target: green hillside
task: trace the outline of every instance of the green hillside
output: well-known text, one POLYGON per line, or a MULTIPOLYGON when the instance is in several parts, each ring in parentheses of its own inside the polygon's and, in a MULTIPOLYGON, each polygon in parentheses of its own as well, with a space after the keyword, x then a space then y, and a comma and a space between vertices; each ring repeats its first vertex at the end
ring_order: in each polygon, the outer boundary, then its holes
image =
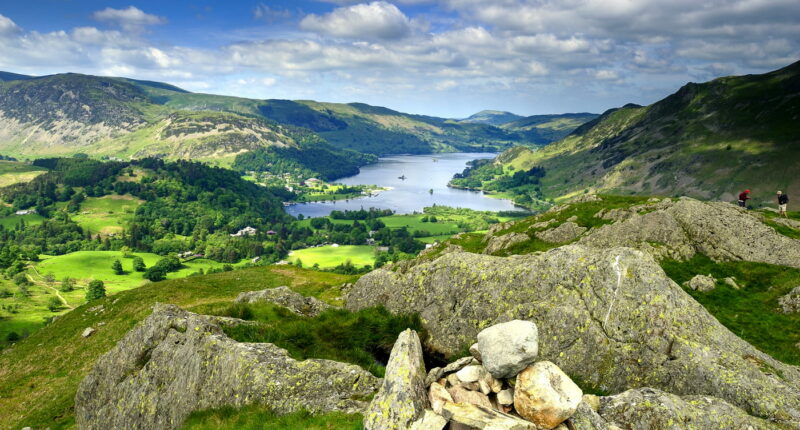
POLYGON ((800 196, 800 178, 797 174, 800 154, 800 62, 784 68, 767 74, 726 77, 699 84, 690 82, 674 94, 649 106, 628 105, 611 110, 578 128, 564 139, 535 151, 519 148, 506 152, 493 163, 483 164, 454 181, 455 185, 498 191, 518 198, 533 193, 535 198, 564 198, 587 192, 610 192, 630 194, 685 195, 709 199, 733 200, 737 193, 746 188, 752 189, 755 205, 769 203, 778 189, 800 196), (519 189, 520 184, 507 179, 520 171, 528 172, 535 167, 546 171, 533 187, 519 189))
POLYGON ((510 112, 491 110, 484 110, 472 115, 465 119, 461 120, 461 122, 487 124, 496 126, 500 126, 507 123, 525 118, 510 112))
POLYGON ((597 118, 598 114, 588 113, 564 113, 566 114, 548 115, 535 115, 522 118, 502 124, 500 127, 506 130, 515 132, 521 135, 524 140, 538 142, 545 144, 559 140, 565 137, 576 129, 584 124, 597 118))

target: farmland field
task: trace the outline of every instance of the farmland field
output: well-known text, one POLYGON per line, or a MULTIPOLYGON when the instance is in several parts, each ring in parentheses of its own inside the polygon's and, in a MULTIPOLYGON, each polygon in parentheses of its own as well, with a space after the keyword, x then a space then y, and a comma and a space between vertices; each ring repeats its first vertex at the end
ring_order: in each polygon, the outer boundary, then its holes
POLYGON ((310 267, 318 263, 320 268, 331 268, 343 263, 349 259, 353 265, 360 267, 374 264, 374 247, 365 245, 344 245, 336 247, 330 245, 313 248, 309 248, 293 251, 287 259, 289 261, 293 263, 300 259, 304 267, 310 267))
POLYGON ((97 198, 89 197, 81 204, 80 212, 71 218, 82 227, 87 229, 94 234, 100 233, 105 235, 113 233, 119 233, 124 229, 128 222, 132 220, 136 209, 142 204, 142 201, 129 196, 124 196, 115 195, 97 198))

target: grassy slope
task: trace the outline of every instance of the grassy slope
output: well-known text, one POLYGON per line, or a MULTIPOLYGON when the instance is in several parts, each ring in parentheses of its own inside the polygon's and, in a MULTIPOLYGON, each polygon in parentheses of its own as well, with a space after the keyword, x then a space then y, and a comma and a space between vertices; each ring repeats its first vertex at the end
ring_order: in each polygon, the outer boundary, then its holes
POLYGON ((800 177, 794 171, 800 159, 797 116, 800 112, 800 62, 767 74, 721 78, 704 84, 688 84, 672 95, 648 107, 629 106, 607 112, 599 118, 577 129, 573 134, 536 152, 516 150, 500 161, 505 167, 513 165, 519 169, 541 166, 548 171, 541 184, 547 197, 561 198, 572 197, 584 191, 649 195, 689 195, 701 198, 732 200, 737 192, 747 187, 754 190, 754 203, 761 204, 772 201, 777 188, 800 196, 800 177))
POLYGON ((24 425, 39 428, 49 427, 53 429, 74 427, 73 401, 77 386, 98 356, 107 351, 139 321, 149 315, 152 305, 157 302, 172 303, 190 310, 197 306, 232 301, 240 292, 286 285, 306 295, 314 295, 336 304, 340 294, 334 286, 353 281, 352 277, 287 267, 272 266, 247 269, 187 279, 172 280, 151 284, 102 299, 89 305, 84 305, 65 315, 27 339, 0 353, 0 428, 18 428, 24 425), (99 329, 90 338, 81 338, 80 333, 89 325, 99 329), (87 309, 100 304, 104 306, 103 312, 93 313, 87 309), (105 322, 104 326, 98 326, 98 322, 105 322))
POLYGON ((293 263, 300 259, 304 267, 310 267, 318 263, 320 268, 331 268, 343 263, 347 260, 351 261, 354 266, 361 267, 368 265, 373 265, 375 260, 374 253, 375 247, 366 245, 342 245, 338 247, 333 247, 329 245, 313 248, 309 248, 293 251, 287 260, 293 263))
POLYGON ((191 415, 183 425, 182 430, 362 430, 361 416, 338 413, 332 413, 314 416, 305 412, 301 412, 282 416, 277 416, 258 407, 251 406, 242 409, 224 408, 198 412, 191 415))
POLYGON ((143 202, 130 196, 111 195, 97 198, 93 197, 88 197, 81 205, 79 213, 71 217, 77 223, 83 228, 88 229, 93 235, 98 233, 106 235, 110 233, 120 233, 133 218, 135 211, 143 202))
POLYGON ((41 215, 35 214, 28 214, 19 216, 15 215, 11 215, 6 217, 0 217, 0 224, 6 228, 12 228, 16 226, 23 220, 28 225, 35 225, 40 224, 45 219, 41 215))
POLYGON ((0 160, 0 187, 3 187, 22 182, 28 182, 40 174, 45 172, 46 169, 23 163, 8 161, 4 160, 0 160))

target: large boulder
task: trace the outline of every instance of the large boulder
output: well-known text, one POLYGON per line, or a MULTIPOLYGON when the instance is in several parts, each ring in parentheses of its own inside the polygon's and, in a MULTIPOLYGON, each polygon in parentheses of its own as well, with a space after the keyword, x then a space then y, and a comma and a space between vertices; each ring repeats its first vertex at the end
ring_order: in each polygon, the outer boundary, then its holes
POLYGON ((599 412, 600 416, 608 422, 626 429, 698 429, 757 430, 776 430, 781 427, 767 421, 750 416, 746 412, 719 399, 707 396, 686 396, 682 397, 650 388, 644 388, 627 391, 616 396, 602 397, 599 412))
POLYGON ((416 420, 422 416, 425 409, 429 406, 428 395, 425 388, 426 371, 423 356, 422 346, 417 333, 410 328, 399 335, 392 349, 386 369, 385 377, 378 393, 373 399, 365 413, 364 424, 364 430, 389 430, 409 428, 416 420))
POLYGON ((494 378, 500 379, 512 377, 534 362, 538 354, 538 331, 536 325, 529 321, 515 320, 504 323, 497 324, 481 331, 477 336, 477 349, 481 358, 483 365, 494 378))
POLYGON ((492 254, 498 251, 509 248, 519 243, 525 242, 530 240, 530 237, 524 233, 509 233, 509 234, 497 236, 493 235, 487 235, 488 241, 487 245, 484 251, 485 254, 492 254))
POLYGON ((308 316, 317 316, 322 312, 332 307, 326 303, 313 297, 305 297, 285 286, 275 288, 241 293, 235 298, 235 303, 250 303, 269 302, 286 308, 297 315, 308 316))
POLYGON ((431 261, 416 261, 391 270, 379 269, 360 278, 346 299, 347 307, 354 310, 381 304, 394 312, 418 312, 429 333, 429 346, 446 354, 453 354, 472 344, 481 330, 497 323, 518 319, 537 322, 540 337, 548 341, 539 343, 539 359, 552 361, 572 377, 579 379, 586 385, 612 392, 619 392, 633 387, 650 386, 683 395, 711 395, 724 399, 754 415, 785 421, 800 419, 800 372, 797 367, 784 364, 761 352, 729 331, 667 276, 650 254, 628 248, 599 249, 578 245, 568 245, 542 253, 504 258, 460 252, 451 252, 431 261))
POLYGON ((575 412, 582 399, 583 392, 575 383, 554 364, 548 361, 541 361, 527 368, 517 375, 514 396, 514 405, 517 412, 523 417, 533 422, 539 427, 546 430, 553 429, 572 416, 575 412))
POLYGON ((184 311, 173 305, 156 304, 152 314, 131 330, 112 350, 100 357, 79 386, 75 399, 75 414, 78 429, 177 429, 192 411, 229 406, 237 408, 252 404, 264 405, 278 413, 286 413, 303 410, 319 413, 333 411, 352 413, 362 412, 367 404, 356 399, 368 397, 377 390, 379 380, 358 366, 331 361, 314 359, 299 361, 292 359, 285 350, 271 344, 240 343, 228 338, 210 318, 184 311))
POLYGON ((685 284, 693 290, 703 292, 708 292, 714 290, 716 286, 716 279, 709 275, 697 274, 685 284))
POLYGON ((479 429, 480 430, 537 430, 536 426, 532 423, 511 415, 500 412, 487 407, 480 406, 468 403, 446 403, 443 409, 443 416, 451 422, 451 427, 456 428, 479 429), (461 426, 456 427, 453 424, 461 426))
POLYGON ((702 253, 716 261, 754 261, 800 268, 800 241, 777 233, 773 228, 763 223, 759 217, 733 205, 721 202, 703 202, 689 198, 682 198, 676 202, 665 201, 640 208, 641 212, 636 212, 618 222, 595 229, 580 239, 578 243, 605 248, 625 246, 644 250, 659 258, 689 259, 697 253, 702 253))

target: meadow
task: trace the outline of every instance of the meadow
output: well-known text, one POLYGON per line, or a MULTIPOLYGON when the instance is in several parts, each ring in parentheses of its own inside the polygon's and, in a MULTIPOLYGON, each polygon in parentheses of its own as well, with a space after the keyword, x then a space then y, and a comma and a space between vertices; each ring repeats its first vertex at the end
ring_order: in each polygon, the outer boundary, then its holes
POLYGON ((125 227, 133 218, 136 210, 143 202, 131 196, 111 195, 97 198, 89 197, 81 204, 79 213, 72 216, 72 219, 83 228, 87 229, 93 234, 100 234, 105 235, 122 232, 125 227))
POLYGON ((20 221, 24 221, 28 225, 33 225, 40 224, 45 219, 41 215, 35 214, 30 214, 26 215, 11 215, 4 217, 0 217, 0 225, 6 228, 13 228, 18 225, 20 221))
POLYGON ((375 247, 367 245, 343 245, 336 247, 329 245, 323 246, 292 251, 287 260, 296 265, 298 258, 304 267, 311 267, 316 264, 321 268, 332 268, 349 260, 355 267, 361 267, 374 264, 375 257, 374 253, 375 247))
POLYGON ((0 160, 0 188, 22 182, 27 182, 39 175, 47 171, 46 169, 24 163, 2 160, 0 160))

